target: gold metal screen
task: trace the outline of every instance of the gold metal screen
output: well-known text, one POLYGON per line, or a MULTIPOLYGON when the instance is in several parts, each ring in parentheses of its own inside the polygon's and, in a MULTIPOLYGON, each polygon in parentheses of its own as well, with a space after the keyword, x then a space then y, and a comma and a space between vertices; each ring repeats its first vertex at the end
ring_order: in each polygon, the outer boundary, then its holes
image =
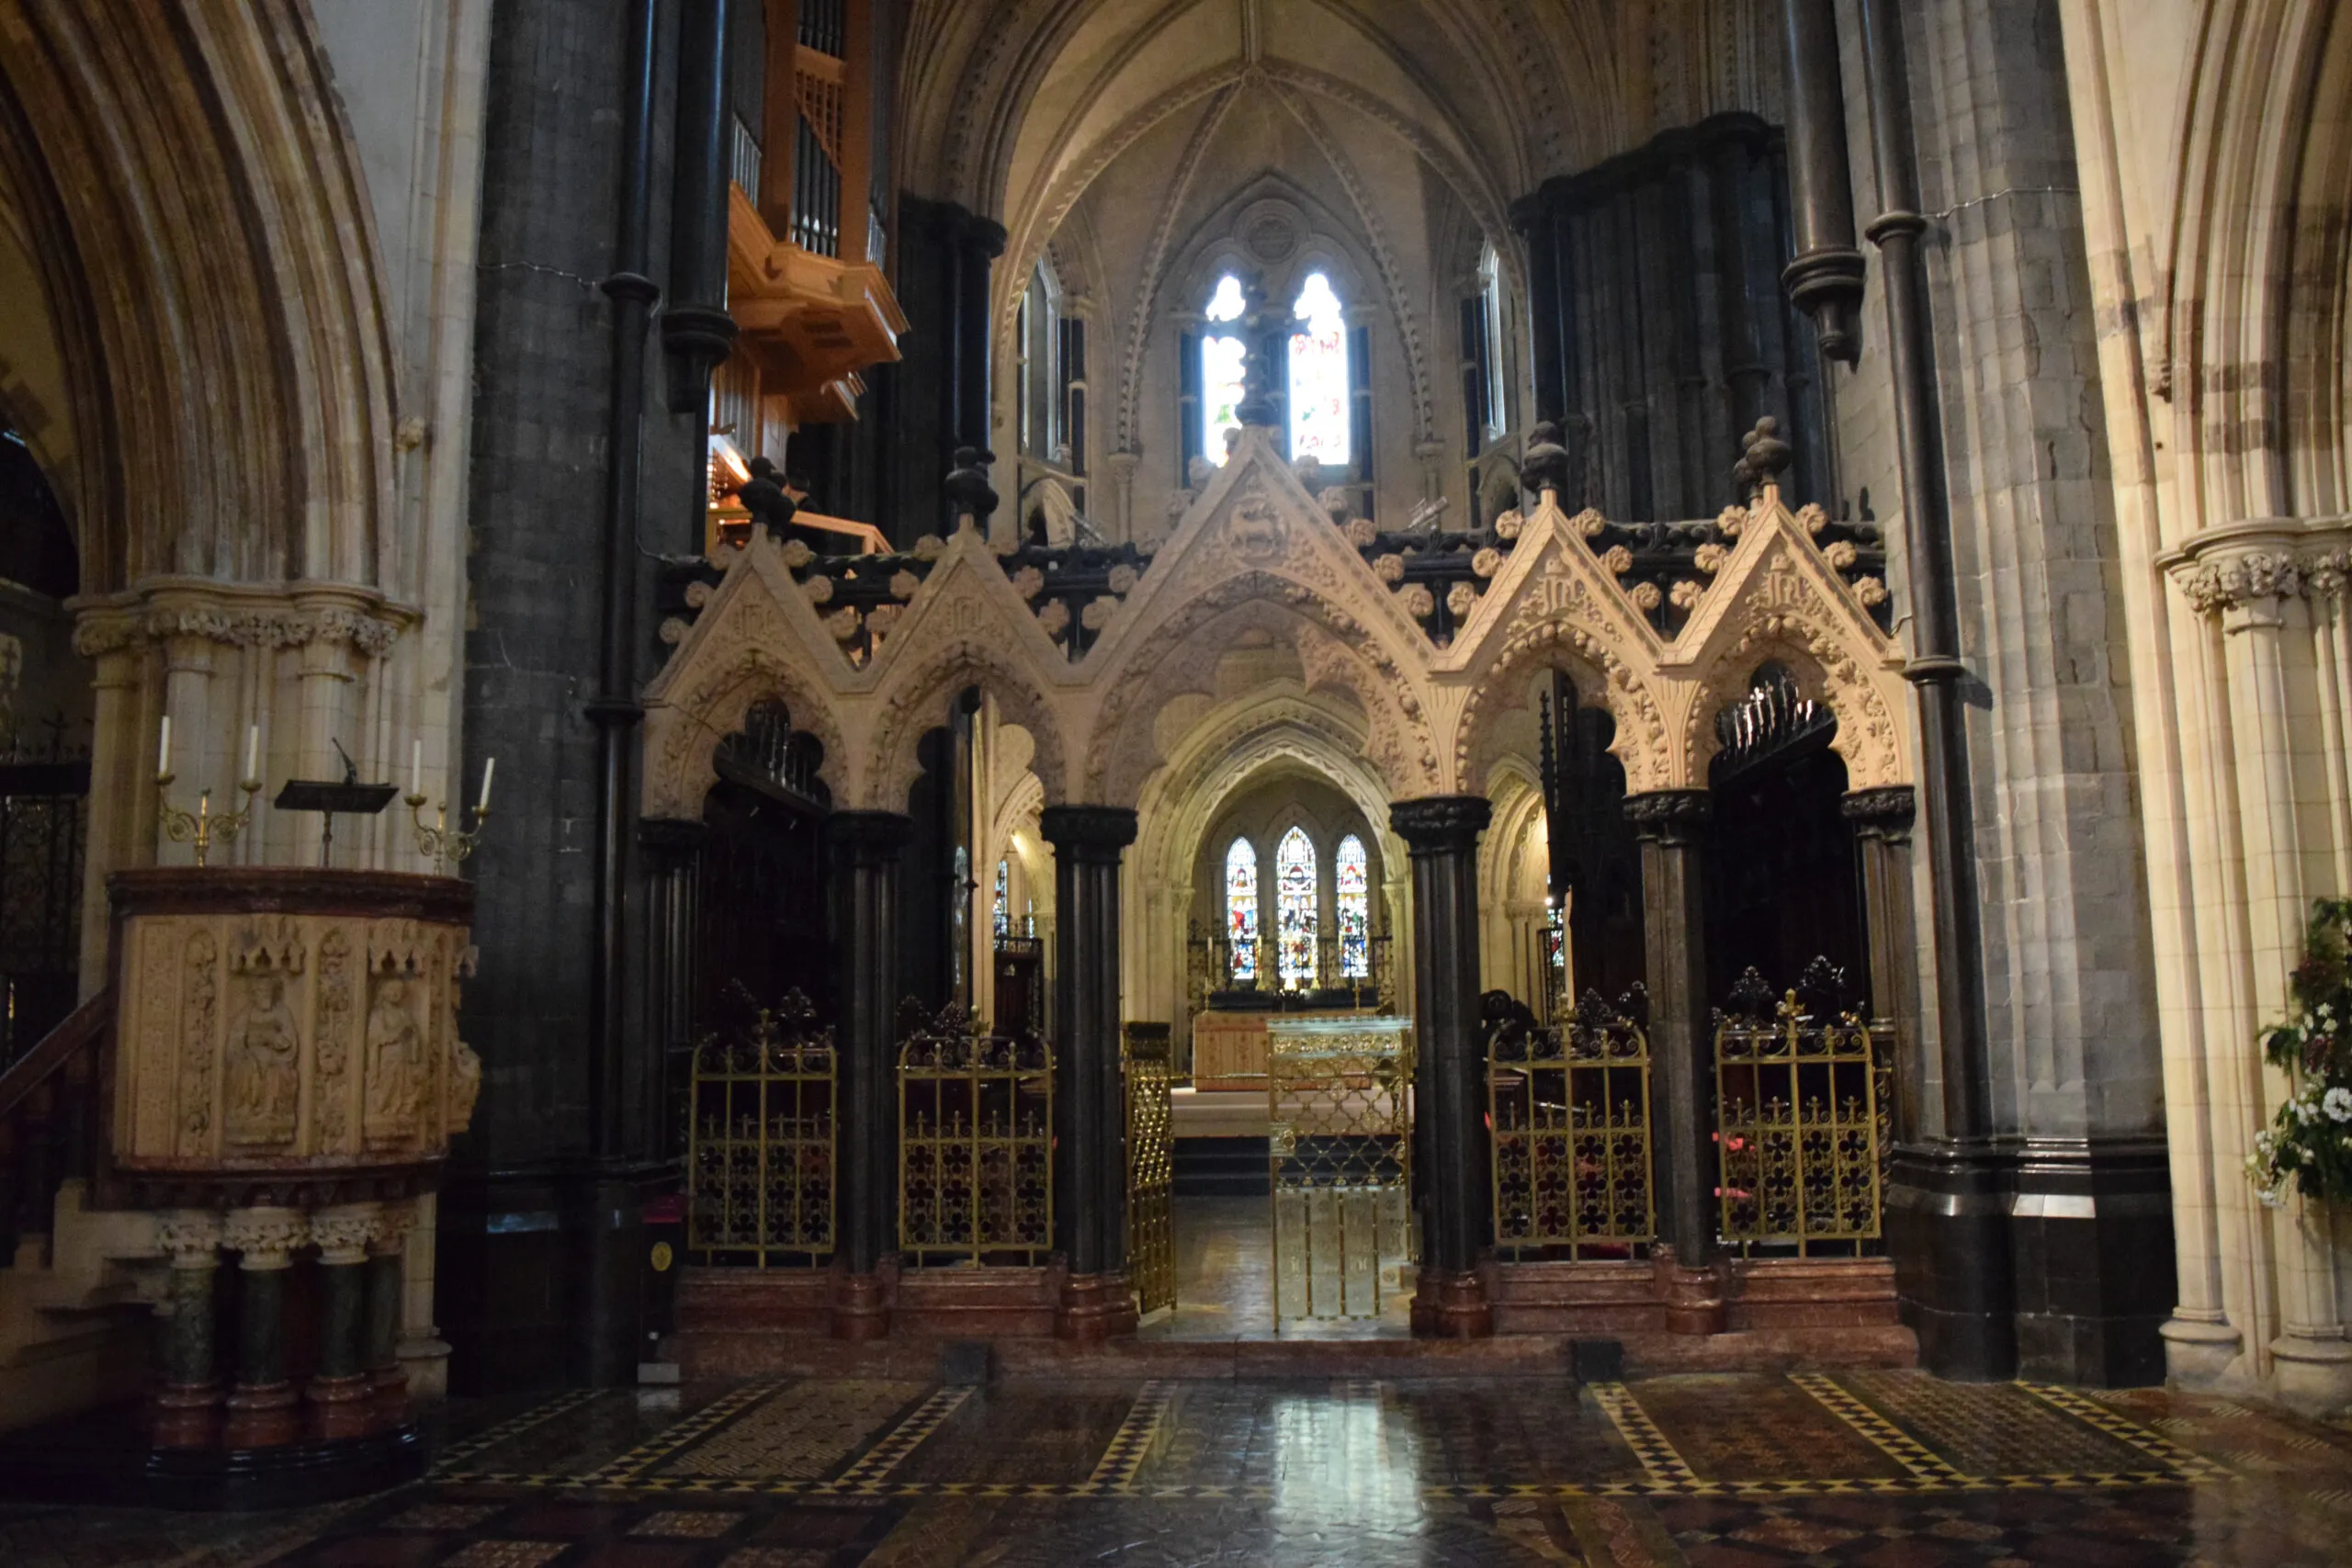
POLYGON ((1721 1231, 1723 1240, 1744 1250, 1792 1248, 1800 1253, 1860 1251, 1880 1237, 1891 1044, 1855 1013, 1819 1019, 1807 1012, 1791 989, 1766 1019, 1757 1010, 1724 1016, 1715 1032, 1721 1231))
POLYGON ((1651 1241, 1655 1228, 1649 1100, 1649 1050, 1644 1030, 1589 992, 1564 1026, 1541 1029, 1506 1022, 1490 1036, 1487 1073, 1496 1246, 1510 1253, 1623 1257, 1651 1241))
POLYGON ((1273 1213, 1277 1318, 1373 1317, 1401 1290, 1400 1270, 1409 1252, 1410 1115, 1408 1096, 1411 1065, 1405 1020, 1393 1018, 1277 1020, 1269 1022, 1270 1152, 1273 1213))
POLYGON ((953 1008, 909 1036, 899 1054, 900 1249, 914 1262, 1035 1263, 1043 1261, 1052 1245, 1052 1066, 1050 1051, 1041 1040, 971 1034, 960 1010, 953 1008))
POLYGON ((1172 1218, 1172 1075, 1170 1027, 1164 1023, 1128 1023, 1124 1037, 1126 1122, 1128 1265, 1139 1312, 1148 1313, 1176 1304, 1176 1268, 1172 1218))
POLYGON ((691 1089, 688 1162, 687 1251, 695 1262, 763 1266, 777 1263, 813 1263, 831 1254, 835 1233, 836 1054, 831 1028, 819 1029, 807 998, 792 992, 775 1010, 760 1010, 743 1030, 705 1039, 695 1051, 691 1089))

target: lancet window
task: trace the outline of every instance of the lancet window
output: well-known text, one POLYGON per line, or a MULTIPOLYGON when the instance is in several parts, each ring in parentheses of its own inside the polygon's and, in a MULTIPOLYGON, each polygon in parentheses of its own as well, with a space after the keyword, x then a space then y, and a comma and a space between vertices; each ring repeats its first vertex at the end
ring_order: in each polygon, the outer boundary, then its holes
POLYGON ((1351 416, 1348 333, 1340 304, 1325 272, 1309 273, 1293 309, 1297 326, 1288 344, 1290 450, 1293 458, 1312 457, 1333 468, 1346 467, 1351 459, 1351 416))
POLYGON ((1001 940, 1011 936, 1009 859, 1000 859, 995 873, 992 907, 992 926, 994 937, 1001 940))
MULTIPOLYGON (((1332 468, 1347 468, 1355 459, 1358 378, 1352 372, 1353 337, 1329 275, 1319 270, 1308 273, 1291 306, 1295 327, 1287 345, 1288 439, 1291 457, 1313 457, 1332 468)), ((1245 340, 1237 326, 1246 305, 1238 276, 1223 275, 1202 312, 1207 326, 1198 341, 1198 451, 1219 467, 1227 460, 1226 433, 1239 427, 1238 408, 1244 393, 1245 340)))
POLYGON ((1342 978, 1359 979, 1370 976, 1368 859, 1362 840, 1351 833, 1341 840, 1335 857, 1336 909, 1340 970, 1342 978))
POLYGON ((1317 900, 1315 850, 1304 829, 1294 826, 1278 843, 1276 857, 1279 978, 1284 988, 1315 985, 1317 976, 1317 900))
POLYGON ((1256 980, 1258 973, 1257 952, 1259 931, 1258 869, 1255 848, 1247 838, 1236 838, 1226 857, 1226 885, 1230 976, 1234 982, 1256 980))

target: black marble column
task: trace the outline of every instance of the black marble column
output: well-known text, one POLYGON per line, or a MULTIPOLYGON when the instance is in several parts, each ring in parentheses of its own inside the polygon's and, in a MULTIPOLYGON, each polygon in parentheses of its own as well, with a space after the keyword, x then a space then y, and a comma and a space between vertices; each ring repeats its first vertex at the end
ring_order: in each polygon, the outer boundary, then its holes
POLYGON ((1815 318, 1822 354, 1852 364, 1859 356, 1858 313, 1864 288, 1864 261, 1856 244, 1846 123, 1834 0, 1784 0, 1784 34, 1788 76, 1791 229, 1794 254, 1781 276, 1791 302, 1815 318))
POLYGON ((1872 1018, 1892 1027, 1895 1048, 1894 1128, 1898 1145, 1917 1140, 1928 1078, 1920 1054, 1916 917, 1913 905, 1912 836, 1916 807, 1912 787, 1898 785, 1853 791, 1841 800, 1841 813, 1853 827, 1862 883, 1869 993, 1872 1018))
POLYGON ((158 1448, 202 1448, 211 1446, 219 1438, 220 1393, 215 1333, 221 1228, 219 1215, 204 1211, 184 1211, 166 1215, 160 1224, 160 1238, 170 1265, 162 1352, 162 1377, 153 1411, 153 1437, 158 1448))
POLYGON ((366 1266, 362 1358, 368 1373, 378 1428, 401 1426, 409 1420, 410 1407, 406 1373, 399 1356, 405 1292, 404 1257, 406 1241, 415 1220, 414 1201, 405 1204, 386 1204, 368 1240, 366 1266))
POLYGON ((1491 805, 1482 795, 1429 796, 1393 804, 1390 825, 1408 845, 1412 890, 1418 1149, 1425 1159, 1422 1253, 1412 1316, 1416 1334, 1475 1338, 1492 1334, 1492 1313, 1478 1268, 1491 1228, 1490 1146, 1485 1121, 1485 1043, 1477 1027, 1478 900, 1476 845, 1491 817, 1491 805))
POLYGON ((1004 251, 1008 238, 1005 227, 990 219, 965 213, 956 233, 956 444, 986 451, 990 446, 990 380, 993 304, 991 289, 992 264, 1004 251))
POLYGON ((255 1208, 232 1212, 224 1232, 224 1245, 240 1253, 235 1388, 229 1396, 222 1439, 227 1447, 238 1449, 276 1446, 294 1441, 301 1430, 297 1392, 288 1377, 287 1355, 286 1284, 293 1250, 306 1240, 308 1227, 301 1214, 292 1210, 255 1208))
POLYGON ((652 1068, 660 1076, 649 1100, 660 1108, 660 1148, 665 1158, 683 1158, 700 977, 701 856, 709 830, 699 821, 646 818, 639 824, 639 842, 647 894, 645 924, 648 1029, 652 1068))
POLYGON ((316 1366, 304 1389, 311 1436, 324 1440, 358 1437, 374 1428, 375 1409, 363 1342, 369 1238, 378 1214, 371 1204, 319 1213, 311 1221, 311 1235, 318 1245, 321 1284, 316 1366))
POLYGON ((1659 1235, 1654 1249, 1669 1330, 1691 1334, 1719 1333, 1725 1324, 1721 1272, 1716 1267, 1716 1212, 1712 1108, 1713 1053, 1703 932, 1702 841, 1713 802, 1703 790, 1669 790, 1630 795, 1624 808, 1640 841, 1650 1012, 1653 1163, 1659 1201, 1659 1235))
POLYGON ((860 1340, 887 1337, 889 1323, 879 1270, 883 1258, 896 1250, 894 1080, 899 858, 915 825, 903 814, 844 810, 827 820, 835 856, 835 971, 838 980, 836 1119, 836 1291, 830 1325, 834 1337, 860 1340))
POLYGON ((1091 1340, 1134 1327, 1136 1313, 1125 1273, 1125 1168, 1121 1077, 1120 859, 1137 831, 1136 813, 1122 807, 1061 804, 1044 808, 1039 826, 1056 858, 1055 1220, 1057 1246, 1069 1270, 1057 1314, 1057 1335, 1091 1340))

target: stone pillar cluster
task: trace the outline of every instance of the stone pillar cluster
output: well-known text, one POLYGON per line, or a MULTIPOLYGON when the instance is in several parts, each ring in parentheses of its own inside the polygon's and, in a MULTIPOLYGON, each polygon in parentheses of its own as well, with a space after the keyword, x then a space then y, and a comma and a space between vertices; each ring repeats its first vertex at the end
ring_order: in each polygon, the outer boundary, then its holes
POLYGON ((880 1265, 896 1248, 895 1028, 900 857, 915 824, 902 814, 861 811, 835 813, 828 826, 834 848, 839 985, 836 1290, 831 1332, 840 1339, 865 1340, 887 1336, 889 1325, 880 1265))
POLYGON ((414 1218, 413 1201, 352 1203, 311 1212, 275 1206, 173 1210, 159 1216, 156 1235, 168 1264, 161 1376, 150 1413, 153 1441, 163 1449, 267 1450, 368 1438, 405 1428, 410 1416, 406 1383, 397 1355, 402 1287, 401 1250, 414 1218), (315 1259, 318 1288, 299 1297, 315 1303, 315 1322, 297 1325, 288 1279, 306 1253, 315 1259), (298 1344, 311 1348, 308 1365, 296 1364, 291 1352, 298 1344), (223 1277, 223 1254, 234 1256, 233 1286, 223 1277))

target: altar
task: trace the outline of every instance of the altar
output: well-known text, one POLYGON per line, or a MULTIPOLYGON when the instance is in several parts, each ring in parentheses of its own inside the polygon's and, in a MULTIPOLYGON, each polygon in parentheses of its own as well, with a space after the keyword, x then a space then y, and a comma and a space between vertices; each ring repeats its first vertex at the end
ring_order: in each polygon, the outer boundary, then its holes
POLYGON ((1263 1092, 1268 1082, 1268 1025, 1371 1019, 1372 1013, 1345 1010, 1295 1013, 1235 1010, 1210 1010, 1194 1014, 1193 1024, 1192 1080, 1194 1088, 1204 1092, 1243 1090, 1263 1092))

